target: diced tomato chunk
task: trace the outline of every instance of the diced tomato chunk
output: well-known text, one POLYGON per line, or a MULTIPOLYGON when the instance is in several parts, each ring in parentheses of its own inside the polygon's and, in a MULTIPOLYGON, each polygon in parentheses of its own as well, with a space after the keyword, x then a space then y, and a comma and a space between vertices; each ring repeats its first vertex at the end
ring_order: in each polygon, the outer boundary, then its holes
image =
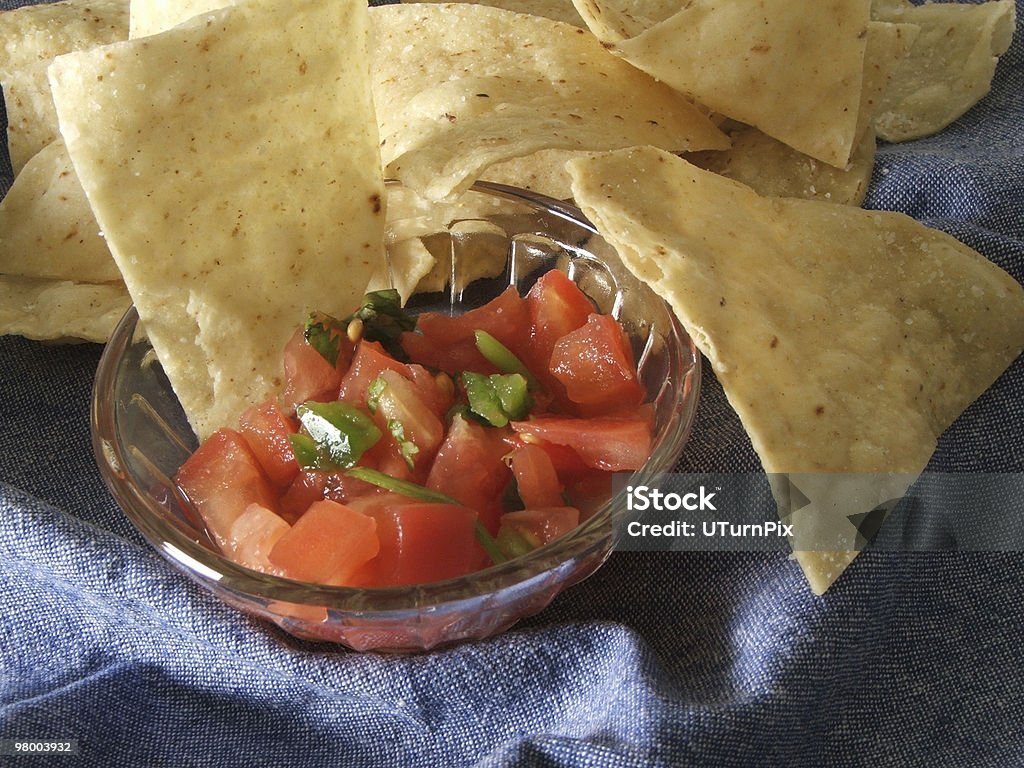
POLYGON ((340 371, 347 368, 351 355, 351 344, 343 338, 337 365, 332 366, 321 354, 306 341, 303 327, 301 327, 296 330, 284 349, 284 364, 285 382, 281 397, 281 404, 291 413, 300 404, 309 400, 321 401, 334 398, 342 377, 340 371))
POLYGON ((514 287, 510 286, 504 292, 484 305, 456 317, 439 313, 424 313, 418 317, 417 331, 403 333, 401 343, 413 362, 453 374, 468 370, 484 373, 498 372, 476 348, 475 331, 482 330, 493 336, 521 359, 530 344, 527 336, 528 312, 524 299, 520 297, 514 287))
POLYGON ((346 503, 350 508, 364 514, 371 514, 374 510, 378 510, 386 506, 398 506, 396 505, 415 503, 410 497, 395 492, 385 491, 378 489, 380 493, 362 495, 346 503))
POLYGON ((613 472, 598 470, 591 470, 590 472, 568 483, 566 489, 566 496, 568 500, 579 512, 581 522, 588 519, 594 514, 611 498, 613 491, 613 472))
POLYGON ((232 525, 230 537, 235 561, 244 566, 266 573, 274 573, 275 569, 268 557, 270 551, 281 537, 290 529, 289 523, 269 509, 253 502, 232 525))
POLYGON ((385 443, 391 446, 398 458, 411 469, 418 467, 427 469, 444 437, 444 426, 440 417, 431 410, 424 401, 419 387, 410 380, 396 371, 388 369, 382 372, 379 378, 381 384, 375 398, 374 418, 386 438, 385 443))
POLYGON ((527 443, 513 450, 509 456, 510 467, 515 478, 519 497, 526 508, 556 507, 564 504, 562 493, 563 488, 556 471, 553 461, 546 451, 538 445, 527 443))
POLYGON ((414 464, 411 468, 401 453, 398 444, 390 439, 382 439, 370 450, 365 453, 359 463, 360 466, 371 468, 399 480, 421 483, 429 470, 429 462, 421 467, 414 464))
POLYGON ((351 504, 354 500, 363 496, 377 494, 380 488, 348 475, 344 471, 332 472, 313 470, 301 470, 279 499, 277 511, 287 522, 295 522, 314 502, 325 499, 351 504))
POLYGON ((381 489, 377 486, 347 474, 345 471, 326 472, 323 487, 324 498, 345 503, 351 505, 355 500, 368 495, 377 495, 381 493, 381 489))
POLYGON ((551 354, 558 339, 584 325, 589 315, 595 311, 594 304, 565 273, 558 270, 551 270, 538 279, 525 298, 528 310, 530 343, 526 361, 530 368, 542 373, 547 373, 551 354))
POLYGON ((446 373, 434 374, 422 365, 416 364, 408 364, 410 380, 415 384, 424 403, 439 419, 443 419, 455 401, 455 385, 451 377, 446 373))
POLYGON ((564 506, 545 508, 530 508, 508 512, 502 515, 499 533, 499 539, 505 529, 512 529, 535 547, 544 545, 567 533, 577 527, 580 515, 576 508, 564 506))
MULTIPOLYGON (((595 471, 592 467, 586 464, 577 452, 567 445, 561 445, 551 442, 541 441, 535 444, 546 452, 554 465, 557 475, 564 484, 573 483, 581 477, 585 476, 595 471)), ((517 435, 522 439, 524 432, 517 435)))
POLYGON ((342 585, 347 583, 352 574, 378 553, 379 546, 374 519, 347 506, 330 500, 323 500, 314 503, 276 543, 269 553, 269 559, 282 575, 296 580, 327 584, 342 585))
POLYGON ((380 547, 380 553, 353 577, 353 583, 384 587, 433 582, 463 575, 483 567, 487 561, 475 537, 474 530, 477 518, 476 511, 463 506, 418 502, 405 499, 383 504, 369 505, 365 512, 376 520, 380 547))
POLYGON ((425 335, 409 334, 403 339, 403 345, 412 360, 453 375, 462 370, 473 370, 485 373, 494 373, 498 370, 490 363, 484 359, 477 349, 474 340, 465 339, 442 346, 436 341, 425 335))
POLYGON ((176 476, 176 482, 198 511, 215 542, 229 556, 233 555, 231 533, 232 525, 251 503, 255 503, 272 509, 276 501, 276 495, 269 480, 241 434, 229 428, 221 428, 208 437, 180 468, 176 476))
POLYGON ((595 312, 595 305, 582 291, 576 283, 560 270, 551 270, 540 277, 528 293, 525 300, 528 306, 531 328, 531 335, 535 342, 544 339, 553 341, 583 325, 591 313, 595 312))
POLYGON ((590 314, 584 325, 560 338, 555 344, 550 359, 550 372, 564 387, 569 400, 582 407, 587 414, 605 413, 640 404, 646 393, 637 378, 635 361, 627 337, 618 322, 611 315, 590 314))
POLYGON ((305 512, 312 503, 325 498, 324 491, 327 473, 313 470, 301 470, 279 499, 278 511, 286 521, 293 523, 305 512))
POLYGON ((410 375, 407 366, 390 355, 379 342, 364 340, 358 344, 349 368, 342 379, 336 395, 337 399, 346 401, 366 407, 367 401, 367 391, 370 385, 384 370, 394 370, 405 376, 410 375))
POLYGON ((613 490, 613 472, 592 467, 586 464, 577 452, 571 447, 550 442, 541 441, 533 445, 547 453, 564 488, 563 496, 571 505, 579 510, 581 520, 587 519, 595 512, 610 498, 613 490))
POLYGON ((648 410, 640 407, 632 417, 622 416, 612 417, 578 418, 555 416, 542 416, 523 421, 511 423, 512 430, 546 441, 572 448, 589 467, 613 471, 639 470, 650 454, 652 441, 651 424, 648 410))
POLYGON ((427 487, 443 492, 478 512, 485 525, 493 532, 496 528, 501 504, 501 497, 511 478, 511 472, 503 459, 508 450, 504 437, 505 431, 487 427, 468 421, 460 415, 456 415, 438 452, 426 482, 427 487))
POLYGON ((261 404, 249 407, 239 418, 239 430, 263 469, 276 487, 283 488, 291 482, 300 470, 288 435, 298 431, 298 425, 293 419, 285 415, 275 399, 270 399, 261 404))

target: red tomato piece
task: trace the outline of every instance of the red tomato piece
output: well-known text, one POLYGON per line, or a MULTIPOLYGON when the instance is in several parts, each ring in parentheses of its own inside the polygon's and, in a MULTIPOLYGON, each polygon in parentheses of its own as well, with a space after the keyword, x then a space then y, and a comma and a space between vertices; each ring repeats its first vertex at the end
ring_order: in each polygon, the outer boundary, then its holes
POLYGON ((586 464, 577 452, 567 445, 561 445, 549 442, 541 442, 536 444, 546 452, 554 465, 557 475, 563 483, 569 484, 596 471, 586 464))
POLYGON ((454 375, 463 370, 473 370, 485 373, 494 373, 498 370, 483 358, 476 347, 475 340, 465 339, 443 346, 428 336, 417 334, 410 334, 403 337, 403 345, 411 360, 424 365, 454 375))
POLYGON ((425 464, 414 464, 410 467, 400 452, 398 445, 393 440, 385 438, 378 442, 373 448, 365 452, 358 465, 376 470, 396 479, 422 484, 426 474, 429 470, 429 462, 425 464))
POLYGON ((485 555, 476 540, 474 532, 477 516, 475 511, 467 507, 445 504, 428 503, 392 498, 390 503, 368 505, 365 513, 376 520, 380 547, 380 553, 352 578, 357 585, 380 587, 407 585, 438 581, 463 575, 483 567, 486 563, 485 555))
POLYGON ((281 496, 278 506, 278 512, 288 523, 293 523, 315 502, 325 498, 325 489, 328 473, 314 470, 300 470, 291 483, 281 496))
POLYGON ((353 510, 370 515, 374 510, 378 510, 386 506, 394 506, 411 503, 415 501, 406 496, 398 493, 386 491, 381 491, 380 493, 363 495, 353 499, 346 504, 353 510))
POLYGON ((502 531, 509 528, 525 538, 534 546, 541 546, 550 542, 576 528, 579 522, 579 511, 573 507, 557 506, 545 508, 529 508, 505 513, 502 517, 498 537, 502 537, 502 531))
POLYGON ((438 452, 426 482, 427 487, 443 492, 478 512, 485 525, 493 532, 496 528, 501 505, 501 497, 511 478, 511 472, 503 459, 509 449, 504 439, 505 431, 483 426, 457 415, 453 420, 447 435, 438 452))
POLYGON ((405 376, 410 375, 406 365, 395 359, 387 353, 379 342, 364 340, 357 345, 350 367, 342 379, 336 395, 337 399, 346 401, 365 407, 367 402, 367 391, 369 386, 384 370, 394 370, 405 376))
POLYGON ((283 576, 302 581, 339 585, 346 584, 353 573, 378 554, 379 546, 374 519, 347 506, 330 500, 323 500, 314 503, 278 541, 269 552, 269 560, 283 576))
POLYGON ((564 488, 563 497, 574 507, 579 510, 581 520, 587 519, 595 512, 611 497, 613 486, 613 472, 594 468, 586 464, 577 452, 568 446, 543 441, 533 444, 547 453, 564 488))
POLYGON ((530 345, 526 330, 528 326, 528 312, 524 299, 520 297, 514 287, 510 287, 485 305, 456 316, 439 313, 423 313, 417 319, 417 331, 403 333, 401 343, 413 362, 453 374, 466 370, 493 373, 498 371, 476 350, 475 331, 485 330, 521 358, 530 345))
POLYGON ((261 404, 249 407, 239 418, 239 430, 263 469, 277 488, 285 488, 294 478, 300 470, 288 435, 298 431, 298 425, 293 419, 285 415, 275 399, 270 399, 261 404))
POLYGON ((439 419, 443 419, 455 401, 455 384, 449 375, 445 373, 434 374, 422 365, 410 364, 408 366, 411 381, 415 384, 424 403, 439 419))
POLYGON ((509 456, 509 464, 516 481, 519 496, 526 508, 558 507, 564 504, 562 496, 563 486, 559 479, 553 461, 546 451, 538 445, 527 443, 513 450, 509 456))
POLYGON ((414 467, 428 467, 444 437, 444 426, 441 420, 424 401, 416 384, 394 370, 384 370, 379 377, 383 384, 376 396, 374 418, 386 438, 386 443, 392 447, 402 462, 408 464, 402 456, 402 441, 407 442, 414 452, 408 456, 414 467), (394 433, 393 427, 400 432, 400 437, 394 433))
POLYGON ((587 520, 601 508, 611 497, 613 490, 613 472, 599 470, 592 470, 588 473, 567 484, 566 491, 566 496, 573 506, 579 510, 580 520, 587 520))
POLYGON ((284 364, 285 382, 280 402, 289 412, 293 412, 298 405, 308 400, 321 401, 334 398, 341 380, 341 371, 347 368, 352 354, 351 345, 347 339, 342 339, 337 365, 333 366, 314 348, 305 340, 304 329, 301 327, 296 330, 284 349, 284 364))
POLYGON ((589 315, 595 311, 594 304, 564 272, 552 270, 543 275, 532 287, 525 299, 528 310, 530 329, 530 349, 528 357, 537 371, 547 372, 551 354, 558 339, 584 325, 589 315))
POLYGON ((348 503, 362 496, 380 492, 378 487, 348 475, 344 472, 329 472, 313 470, 300 470, 279 500, 277 511, 285 520, 294 523, 314 502, 325 499, 348 503))
POLYGON ((252 502, 273 510, 278 496, 242 434, 229 428, 221 428, 208 437, 180 468, 175 478, 178 485, 196 508, 214 540, 228 556, 232 555, 231 527, 252 502))
POLYGON ((539 416, 526 421, 510 423, 513 430, 552 443, 571 447, 589 467, 613 471, 635 470, 642 466, 650 454, 652 438, 649 410, 641 406, 633 416, 578 418, 555 416, 539 416))
POLYGON ((584 325, 560 338, 555 344, 550 359, 550 372, 564 386, 566 395, 572 402, 583 407, 587 414, 607 413, 641 403, 646 393, 637 378, 634 357, 627 338, 619 323, 613 317, 594 313, 590 315, 584 325))
POLYGON ((274 573, 275 569, 268 558, 268 554, 276 543, 291 527, 288 522, 272 511, 258 504, 254 503, 249 505, 233 524, 231 530, 232 549, 234 553, 233 558, 238 564, 266 573, 274 573))

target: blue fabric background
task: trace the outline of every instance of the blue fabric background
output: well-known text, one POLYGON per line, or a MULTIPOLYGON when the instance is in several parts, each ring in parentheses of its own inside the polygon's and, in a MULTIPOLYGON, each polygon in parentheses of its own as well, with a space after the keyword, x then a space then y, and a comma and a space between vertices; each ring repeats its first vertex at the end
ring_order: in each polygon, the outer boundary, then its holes
MULTIPOLYGON (((122 517, 98 477, 88 439, 88 397, 100 349, 97 345, 55 346, 2 336, 0 362, 0 738, 78 739, 81 755, 44 761, 0 756, 0 765, 171 766, 878 766, 1007 766, 1024 764, 1024 569, 1020 553, 864 554, 824 598, 811 596, 795 564, 781 554, 615 553, 603 569, 514 630, 490 640, 412 657, 363 655, 297 640, 222 605, 171 569, 122 517)), ((881 149, 868 206, 904 211, 960 238, 1024 281, 1024 35, 1020 28, 988 98, 940 136, 881 149)), ((932 470, 1024 471, 1024 362, 1019 360, 941 439, 932 470)), ((758 461, 714 380, 709 380, 683 470, 756 470, 758 461)))

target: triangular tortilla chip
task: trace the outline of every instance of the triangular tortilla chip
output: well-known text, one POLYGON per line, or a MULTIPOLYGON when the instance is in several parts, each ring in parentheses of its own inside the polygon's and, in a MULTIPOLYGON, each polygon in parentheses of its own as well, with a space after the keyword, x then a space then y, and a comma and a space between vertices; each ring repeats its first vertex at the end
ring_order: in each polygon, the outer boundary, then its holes
POLYGON ((858 108, 858 120, 855 134, 858 138, 868 133, 874 133, 873 126, 884 96, 890 89, 894 78, 901 69, 920 33, 920 28, 914 24, 873 21, 869 22, 860 102, 858 108))
POLYGON ((604 43, 609 44, 633 37, 670 17, 681 8, 680 0, 573 0, 578 12, 592 32, 604 43))
MULTIPOLYGON (((487 168, 483 175, 485 180, 529 190, 552 198, 565 200, 571 197, 571 181, 565 169, 565 163, 568 159, 584 153, 578 150, 547 149, 525 156, 494 164, 487 168)), ((718 154, 710 150, 709 154, 718 154)))
POLYGON ((875 124, 880 138, 894 142, 920 138, 939 131, 965 113, 989 92, 999 57, 1009 48, 1015 30, 1016 14, 1014 0, 995 0, 979 4, 961 3, 939 3, 917 6, 902 2, 875 3, 873 14, 883 21, 912 23, 920 28, 920 33, 880 102, 875 124))
POLYGON ((859 139, 847 166, 841 169, 814 159, 750 126, 724 127, 730 138, 732 146, 726 150, 686 154, 686 159, 697 165, 746 184, 762 195, 796 197, 856 205, 860 205, 865 197, 874 166, 876 139, 871 124, 877 104, 917 34, 918 28, 914 25, 870 22, 858 125, 859 139))
POLYGON ((344 314, 356 305, 383 253, 383 187, 367 67, 367 14, 365 2, 258 1, 211 12, 161 34, 59 57, 49 69, 61 130, 79 177, 160 360, 198 437, 234 421, 244 408, 269 396, 281 380, 280 350, 309 310, 344 314))
POLYGON ((0 275, 0 334, 18 335, 37 340, 105 342, 132 303, 123 283, 92 284, 63 280, 29 278, 0 275))
POLYGON ((0 204, 0 274, 97 283, 121 281, 121 277, 79 182, 63 141, 58 139, 35 155, 25 166, 0 204))
MULTIPOLYGON (((583 28, 585 26, 583 20, 575 8, 571 0, 487 0, 478 4, 499 8, 511 11, 544 17, 583 28)), ((432 3, 444 3, 451 2, 451 0, 400 0, 405 3, 427 2, 432 3)), ((475 2, 475 0, 456 0, 460 2, 475 2)))
POLYGON ((150 35, 165 31, 199 14, 238 4, 245 0, 130 0, 130 20, 129 37, 133 39, 150 35))
MULTIPOLYGON (((630 63, 716 112, 755 127, 807 155, 840 168, 847 166, 859 136, 859 116, 870 0, 820 0, 798 3, 788 0, 762 0, 755 11, 749 4, 726 0, 690 0, 673 15, 635 35, 607 45, 630 63)), ((592 6, 605 7, 599 0, 586 0, 592 6)), ((589 17, 578 2, 582 16, 589 17)))
POLYGON ((876 141, 873 129, 865 132, 847 167, 840 169, 807 156, 749 126, 739 126, 727 131, 732 144, 729 150, 688 153, 683 157, 697 166, 745 184, 764 196, 791 197, 822 200, 851 205, 860 205, 864 200, 873 171, 876 152, 876 141))
MULTIPOLYGON (((636 148, 569 161, 575 199, 635 274, 668 300, 714 370, 768 473, 788 474, 822 514, 848 517, 871 510, 843 507, 851 494, 838 494, 836 480, 859 476, 867 504, 888 500, 926 467, 940 433, 999 376, 1024 348, 1024 290, 1010 275, 949 235, 924 226, 905 215, 814 201, 760 197, 753 190, 653 148, 636 148)), ((855 553, 810 552, 797 554, 815 591, 824 591, 855 553)))
POLYGON ((373 57, 374 97, 378 111, 382 158, 388 174, 431 199, 446 199, 469 187, 488 165, 548 148, 599 150, 644 143, 676 151, 727 147, 727 138, 695 107, 679 94, 607 52, 597 40, 583 29, 544 18, 480 5, 458 3, 390 5, 370 9, 376 40, 373 57), (430 40, 430 45, 413 45, 415 40, 430 40))
POLYGON ((125 39, 128 33, 128 0, 65 0, 57 3, 32 5, 0 12, 0 73, 8 121, 8 143, 13 170, 17 173, 36 154, 59 136, 46 70, 51 60, 59 54, 125 39))

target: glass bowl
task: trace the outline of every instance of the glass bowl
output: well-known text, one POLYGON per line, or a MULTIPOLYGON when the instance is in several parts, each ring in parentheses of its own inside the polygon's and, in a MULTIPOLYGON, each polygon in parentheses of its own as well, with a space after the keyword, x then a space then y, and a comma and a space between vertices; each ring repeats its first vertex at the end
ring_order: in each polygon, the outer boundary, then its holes
MULTIPOLYGON (((558 593, 597 570, 613 549, 612 514, 624 501, 619 493, 570 533, 526 555, 459 578, 408 587, 354 588, 303 583, 250 570, 221 556, 197 515, 170 480, 198 444, 132 308, 117 326, 102 355, 95 380, 91 414, 94 451, 100 471, 112 495, 139 531, 167 560, 226 603, 270 621, 298 638, 339 643, 356 650, 411 652, 490 636, 545 608, 558 593)), ((653 452, 631 483, 671 470, 689 437, 700 386, 700 356, 665 302, 623 268, 616 254, 578 210, 561 202, 502 185, 479 182, 456 203, 428 203, 398 185, 388 184, 388 249, 396 278, 407 273, 409 263, 420 263, 425 249, 439 264, 407 303, 410 308, 460 312, 484 303, 512 284, 523 294, 548 269, 562 269, 604 311, 615 315, 627 330, 636 352, 640 375, 656 411, 653 452)))

